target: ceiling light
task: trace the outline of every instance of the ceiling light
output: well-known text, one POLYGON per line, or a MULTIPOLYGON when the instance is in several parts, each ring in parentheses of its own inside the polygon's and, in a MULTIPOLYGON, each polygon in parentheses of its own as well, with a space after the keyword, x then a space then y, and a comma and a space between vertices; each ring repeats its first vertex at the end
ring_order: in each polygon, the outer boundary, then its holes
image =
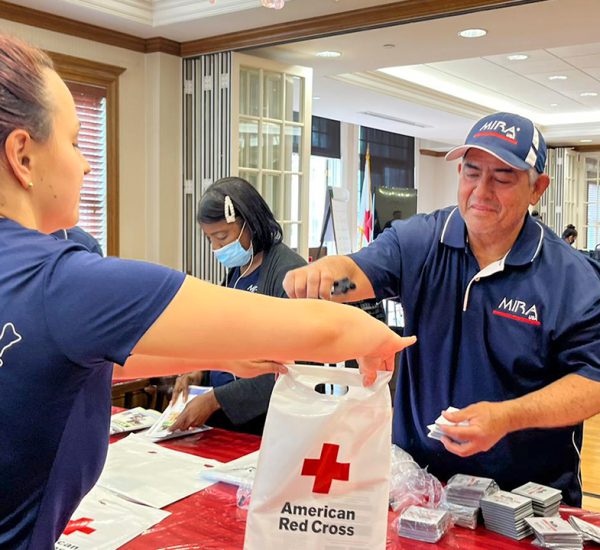
POLYGON ((552 103, 551 102, 550 107, 556 107, 559 105, 556 103, 552 103))
POLYGON ((580 139, 579 142, 582 143, 591 143, 592 141, 592 139, 580 139))
POLYGON ((579 94, 581 95, 579 96, 584 97, 594 97, 598 96, 598 93, 596 92, 583 92, 579 94))
POLYGON ((529 56, 524 54, 514 54, 507 56, 507 59, 511 61, 520 61, 528 59, 529 56))
POLYGON ((341 52, 335 51, 321 51, 316 53, 316 56, 324 58, 337 58, 341 56, 341 52))
POLYGON ((548 77, 549 80, 566 80, 568 77, 564 75, 553 75, 548 77))
POLYGON ((313 96, 313 98, 311 99, 315 100, 319 100, 321 99, 320 96, 313 96))
POLYGON ((483 29, 472 28, 474 29, 464 29, 457 34, 461 37, 466 38, 476 38, 485 36, 487 33, 487 31, 483 29))
POLYGON ((261 5, 264 7, 278 9, 282 9, 284 6, 286 0, 261 0, 261 5))

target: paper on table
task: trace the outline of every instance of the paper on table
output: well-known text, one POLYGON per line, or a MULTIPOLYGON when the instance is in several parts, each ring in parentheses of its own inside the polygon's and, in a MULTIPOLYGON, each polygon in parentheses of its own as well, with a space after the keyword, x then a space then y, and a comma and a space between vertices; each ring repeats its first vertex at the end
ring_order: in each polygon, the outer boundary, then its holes
POLYGON ((97 484, 134 501, 157 508, 161 508, 203 489, 215 482, 201 479, 200 473, 205 469, 221 465, 218 461, 203 458, 165 448, 150 441, 141 435, 131 435, 109 446, 106 463, 97 484))
POLYGON ((129 432, 143 429, 151 427, 161 417, 161 413, 155 410, 137 407, 132 409, 126 410, 111 416, 110 435, 118 433, 129 432))
POLYGON ((96 486, 85 496, 72 516, 64 532, 55 544, 55 550, 115 550, 169 516, 170 512, 155 509, 128 501, 111 492, 96 486))
POLYGON ((211 429, 210 427, 205 425, 193 428, 183 431, 179 430, 170 432, 169 428, 173 425, 188 403, 197 396, 212 390, 212 387, 196 386, 190 385, 188 397, 184 400, 181 394, 178 398, 175 403, 170 404, 165 410, 160 417, 143 435, 155 441, 163 441, 171 438, 189 435, 211 429))
POLYGON ((254 480, 258 459, 259 451, 255 451, 239 458, 212 468, 203 470, 201 474, 203 478, 215 482, 221 482, 251 488, 254 480))

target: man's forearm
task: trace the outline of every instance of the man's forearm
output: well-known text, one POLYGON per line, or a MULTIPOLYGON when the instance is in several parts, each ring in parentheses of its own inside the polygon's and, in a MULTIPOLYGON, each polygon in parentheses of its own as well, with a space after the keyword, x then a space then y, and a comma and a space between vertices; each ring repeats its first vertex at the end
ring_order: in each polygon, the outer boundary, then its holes
POLYGON ((555 428, 569 426, 577 424, 588 418, 600 413, 600 382, 592 380, 576 374, 570 374, 541 389, 516 399, 504 402, 509 432, 531 428, 555 428))

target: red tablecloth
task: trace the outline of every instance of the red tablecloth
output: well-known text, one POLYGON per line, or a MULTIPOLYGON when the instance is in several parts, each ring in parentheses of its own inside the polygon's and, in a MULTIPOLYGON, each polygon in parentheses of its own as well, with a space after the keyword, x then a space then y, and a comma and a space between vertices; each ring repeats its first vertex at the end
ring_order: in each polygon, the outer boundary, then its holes
MULTIPOLYGON (((236 488, 222 483, 218 483, 188 497, 165 508, 172 515, 121 548, 129 550, 239 550, 243 548, 244 532, 247 512, 236 507, 236 488)), ((459 527, 453 528, 435 545, 399 537, 391 525, 397 516, 390 511, 387 542, 387 550, 430 550, 434 548, 447 549, 506 550, 520 548, 536 548, 531 545, 532 537, 518 542, 491 532, 481 527, 473 531, 459 527)), ((260 439, 256 436, 236 433, 218 429, 208 431, 163 443, 164 447, 226 462, 259 449, 260 439)), ((564 507, 561 512, 565 518, 573 512, 595 523, 600 525, 600 514, 586 514, 581 510, 564 507)))

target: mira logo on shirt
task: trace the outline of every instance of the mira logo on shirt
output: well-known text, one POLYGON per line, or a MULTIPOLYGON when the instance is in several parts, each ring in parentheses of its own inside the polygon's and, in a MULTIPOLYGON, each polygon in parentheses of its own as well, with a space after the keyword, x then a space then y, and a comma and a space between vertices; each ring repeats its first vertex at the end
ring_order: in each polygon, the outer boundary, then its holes
POLYGON ((501 120, 488 121, 480 127, 478 134, 477 132, 474 137, 492 136, 500 138, 510 142, 510 143, 517 144, 516 138, 520 128, 513 126, 507 126, 505 122, 501 120))
POLYGON ((538 312, 535 304, 528 304, 524 301, 511 298, 503 297, 497 308, 493 310, 493 314, 514 320, 530 324, 537 325, 541 324, 538 318, 538 312))

